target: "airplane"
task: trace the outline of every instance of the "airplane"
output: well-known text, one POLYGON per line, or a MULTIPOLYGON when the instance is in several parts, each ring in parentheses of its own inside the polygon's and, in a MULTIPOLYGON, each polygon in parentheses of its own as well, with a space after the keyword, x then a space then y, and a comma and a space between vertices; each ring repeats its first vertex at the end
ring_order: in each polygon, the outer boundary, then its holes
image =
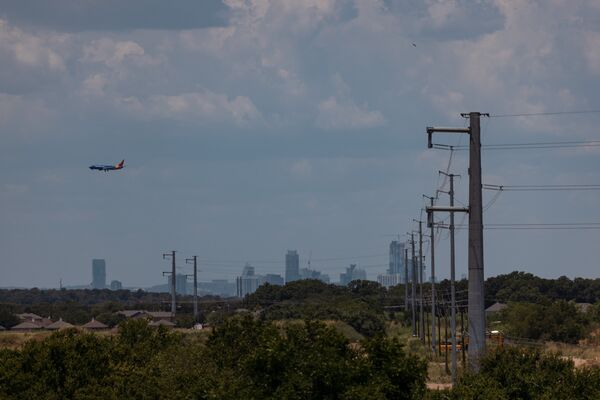
POLYGON ((124 167, 124 160, 123 160, 116 165, 93 165, 88 168, 91 170, 95 170, 107 172, 110 171, 123 169, 124 167))

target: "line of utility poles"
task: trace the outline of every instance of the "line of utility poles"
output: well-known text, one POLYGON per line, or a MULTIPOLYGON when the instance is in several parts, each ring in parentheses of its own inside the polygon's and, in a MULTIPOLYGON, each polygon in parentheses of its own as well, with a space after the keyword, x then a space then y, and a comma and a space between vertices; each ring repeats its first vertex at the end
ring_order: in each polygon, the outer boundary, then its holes
MULTIPOLYGON (((469 274, 468 279, 468 323, 469 345, 468 353, 469 365, 474 371, 478 371, 480 358, 485 354, 485 333, 484 282, 483 233, 482 204, 481 155, 480 124, 480 115, 489 116, 478 112, 473 112, 460 115, 465 118, 469 117, 469 128, 427 127, 428 141, 428 148, 433 148, 432 133, 464 133, 469 134, 469 207, 465 208, 453 206, 453 194, 451 198, 451 206, 447 207, 431 205, 426 208, 428 219, 433 227, 434 212, 451 212, 451 244, 452 248, 451 263, 453 264, 454 249, 453 248, 454 212, 465 212, 469 214, 468 263, 469 274)), ((432 259, 434 254, 433 231, 432 226, 432 259)), ((432 310, 435 303, 432 298, 432 310)), ((455 337, 452 345, 455 349, 455 337)), ((451 275, 454 271, 451 264, 451 275)), ((432 289, 434 277, 432 275, 432 289)), ((453 310, 456 304, 452 303, 453 310)), ((434 320, 435 315, 431 314, 434 320)), ((452 187, 450 192, 454 192, 452 187)))

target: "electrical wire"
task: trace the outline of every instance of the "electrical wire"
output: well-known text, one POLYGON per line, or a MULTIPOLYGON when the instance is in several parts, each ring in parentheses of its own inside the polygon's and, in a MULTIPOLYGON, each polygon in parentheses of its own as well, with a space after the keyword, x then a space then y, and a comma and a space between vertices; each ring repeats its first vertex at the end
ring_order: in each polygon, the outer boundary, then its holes
POLYGON ((496 190, 500 192, 505 191, 559 191, 600 190, 600 184, 576 184, 554 185, 504 185, 486 184, 482 184, 482 189, 489 190, 496 190))
POLYGON ((487 116, 490 118, 494 118, 517 117, 541 116, 565 115, 572 114, 585 114, 600 113, 600 110, 578 110, 574 111, 570 111, 548 112, 526 113, 508 114, 493 114, 487 116))
MULTIPOLYGON (((591 140, 589 141, 569 141, 547 142, 537 142, 515 143, 508 143, 500 144, 502 143, 490 144, 482 144, 481 149, 484 150, 506 150, 529 149, 550 149, 575 148, 596 147, 600 146, 600 140, 591 140)), ((435 144, 432 146, 436 149, 454 151, 464 151, 469 149, 469 147, 464 145, 458 146, 453 146, 442 144, 435 144)))
MULTIPOLYGON (((484 224, 483 228, 486 230, 596 230, 600 229, 600 223, 596 222, 574 222, 572 223, 496 223, 484 224)), ((459 230, 465 229, 469 228, 466 225, 462 224, 454 227, 459 230)))

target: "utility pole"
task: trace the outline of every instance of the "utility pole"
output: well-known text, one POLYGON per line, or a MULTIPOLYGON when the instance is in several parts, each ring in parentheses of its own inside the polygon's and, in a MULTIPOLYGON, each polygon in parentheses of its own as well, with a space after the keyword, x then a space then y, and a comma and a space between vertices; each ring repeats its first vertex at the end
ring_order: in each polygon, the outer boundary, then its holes
POLYGON ((176 312, 176 252, 177 251, 173 250, 169 253, 163 253, 163 259, 171 258, 172 264, 172 270, 169 272, 163 272, 163 277, 166 273, 171 275, 171 295, 172 299, 171 304, 171 314, 174 319, 176 312))
POLYGON ((408 277, 408 248, 405 248, 404 255, 404 265, 405 285, 405 311, 408 311, 408 292, 409 288, 408 277))
MULTIPOLYGON (((433 333, 432 338, 432 350, 435 355, 436 348, 435 325, 436 308, 435 310, 435 255, 434 218, 428 218, 428 225, 430 228, 430 247, 431 281, 431 306, 432 314, 431 329, 433 333)), ((430 200, 431 207, 433 207, 435 198, 423 195, 425 198, 429 198, 430 200)))
MULTIPOLYGON (((453 385, 456 385, 457 360, 456 347, 456 307, 455 284, 455 238, 454 211, 450 211, 450 222, 449 226, 450 238, 450 268, 451 310, 451 376, 453 385)), ((448 192, 450 199, 450 208, 454 207, 454 180, 455 174, 448 174, 442 171, 438 171, 449 178, 450 184, 450 188, 448 192)))
POLYGON ((425 342, 424 315, 423 304, 423 244, 422 221, 417 221, 419 224, 419 264, 418 262, 419 270, 419 275, 418 273, 419 281, 419 334, 420 338, 423 343, 425 342))
POLYGON ((415 234, 411 233, 412 262, 412 272, 411 285, 412 299, 411 303, 412 311, 412 331, 413 337, 418 336, 416 331, 417 327, 416 322, 416 309, 415 305, 416 299, 416 287, 415 283, 416 271, 415 248, 414 235, 415 234))
POLYGON ((193 292, 194 298, 193 309, 193 313, 195 321, 198 322, 198 305, 197 282, 197 256, 196 255, 191 258, 187 258, 186 260, 186 264, 193 264, 194 268, 193 279, 193 292))
POLYGON ((483 236, 482 199, 481 156, 480 127, 480 113, 472 111, 469 115, 470 125, 470 143, 469 150, 470 154, 469 167, 469 236, 468 240, 469 244, 468 259, 469 270, 468 295, 469 364, 478 372, 480 359, 485 353, 485 319, 484 296, 484 269, 483 236))
MULTIPOLYGON (((479 371, 480 359, 485 354, 485 320, 484 297, 484 265, 483 242, 482 195, 481 162, 480 115, 489 116, 489 114, 482 114, 478 112, 472 112, 460 115, 465 118, 469 117, 470 128, 443 128, 427 127, 428 141, 428 147, 433 148, 432 134, 436 132, 453 133, 466 133, 470 134, 469 151, 469 209, 468 268, 469 268, 468 295, 469 366, 475 371, 479 371)), ((436 207, 436 210, 432 207, 430 211, 452 211, 451 209, 436 207)))

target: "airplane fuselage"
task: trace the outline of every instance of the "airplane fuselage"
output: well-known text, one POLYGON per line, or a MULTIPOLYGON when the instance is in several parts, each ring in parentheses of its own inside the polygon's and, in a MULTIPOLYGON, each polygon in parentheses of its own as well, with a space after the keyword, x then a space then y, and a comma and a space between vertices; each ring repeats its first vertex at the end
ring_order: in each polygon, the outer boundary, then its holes
POLYGON ((93 165, 88 168, 91 170, 95 170, 102 171, 106 172, 115 170, 119 170, 124 168, 124 160, 119 163, 115 165, 93 165))
POLYGON ((92 170, 107 171, 115 170, 117 169, 115 166, 107 165, 93 165, 88 168, 92 170))

